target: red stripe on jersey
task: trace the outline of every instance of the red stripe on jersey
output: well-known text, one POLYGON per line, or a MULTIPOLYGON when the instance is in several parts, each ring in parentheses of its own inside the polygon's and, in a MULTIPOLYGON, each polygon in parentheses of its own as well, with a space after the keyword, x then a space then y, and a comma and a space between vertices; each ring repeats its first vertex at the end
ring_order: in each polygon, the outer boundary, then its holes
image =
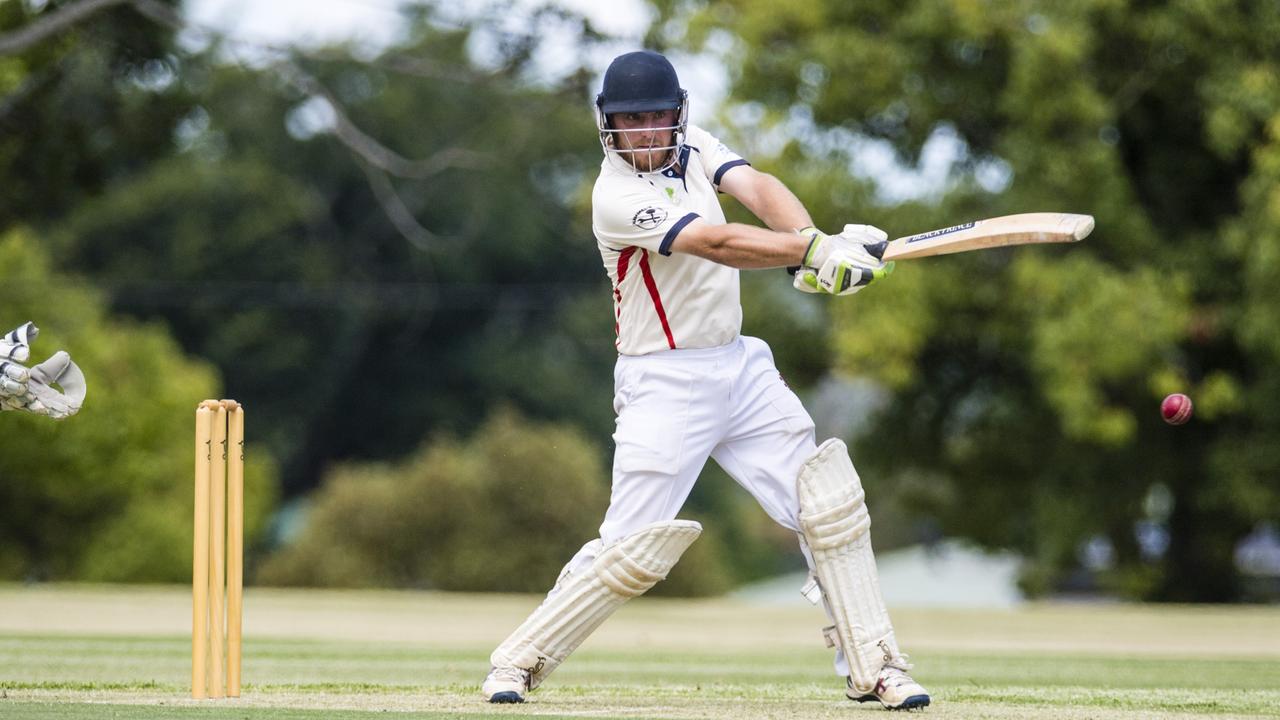
POLYGON ((636 250, 636 246, 627 246, 619 255, 617 267, 617 279, 614 290, 616 305, 615 336, 620 338, 620 322, 622 298, 621 289, 621 285, 626 276, 630 260, 636 250))
POLYGON ((645 284, 649 292, 670 348, 676 350, 676 345, 662 304, 658 289, 649 264, 649 251, 645 250, 640 261, 640 266, 645 284))

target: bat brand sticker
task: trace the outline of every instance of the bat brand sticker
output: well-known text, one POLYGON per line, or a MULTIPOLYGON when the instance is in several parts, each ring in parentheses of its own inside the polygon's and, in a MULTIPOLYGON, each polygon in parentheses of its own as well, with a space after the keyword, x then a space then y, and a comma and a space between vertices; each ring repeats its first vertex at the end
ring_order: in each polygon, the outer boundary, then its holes
POLYGON ((640 229, 649 230, 657 228, 667 219, 668 215, 667 211, 661 208, 653 207, 646 207, 637 212, 633 218, 633 224, 640 229))
POLYGON ((910 237, 904 243, 908 244, 931 239, 939 236, 973 228, 977 222, 969 222, 963 224, 935 230, 910 237))

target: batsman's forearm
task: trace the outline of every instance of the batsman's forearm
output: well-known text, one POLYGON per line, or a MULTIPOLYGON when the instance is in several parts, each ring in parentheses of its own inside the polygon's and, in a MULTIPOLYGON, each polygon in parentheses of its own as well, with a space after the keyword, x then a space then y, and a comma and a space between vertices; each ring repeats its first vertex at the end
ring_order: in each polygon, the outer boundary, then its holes
POLYGON ((809 244, 809 239, 793 232, 781 232, 739 223, 731 223, 705 227, 706 236, 704 241, 694 253, 709 260, 740 269, 760 269, 800 265, 809 244))

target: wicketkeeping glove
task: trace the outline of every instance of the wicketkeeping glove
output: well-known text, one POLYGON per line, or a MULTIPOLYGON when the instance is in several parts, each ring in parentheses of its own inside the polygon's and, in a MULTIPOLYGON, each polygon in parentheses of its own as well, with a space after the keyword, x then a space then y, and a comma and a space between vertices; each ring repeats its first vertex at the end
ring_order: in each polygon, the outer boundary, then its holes
POLYGON ((38 335, 38 328, 29 322, 0 338, 0 410, 20 410, 60 419, 73 415, 80 409, 86 394, 86 383, 83 374, 65 351, 59 351, 45 361, 29 369, 20 363, 29 359, 30 345, 38 335), (55 390, 53 384, 60 386, 62 391, 55 390))
POLYGON ((0 359, 0 404, 9 397, 26 395, 29 372, 25 367, 18 363, 0 359))
POLYGON ((27 392, 29 376, 29 370, 21 364, 29 358, 29 343, 38 332, 33 323, 29 322, 0 337, 0 408, 7 409, 19 403, 15 398, 23 397, 27 392))
POLYGON ((29 359, 29 346, 38 334, 38 330, 32 322, 28 322, 16 329, 0 337, 0 361, 6 360, 23 363, 29 359))

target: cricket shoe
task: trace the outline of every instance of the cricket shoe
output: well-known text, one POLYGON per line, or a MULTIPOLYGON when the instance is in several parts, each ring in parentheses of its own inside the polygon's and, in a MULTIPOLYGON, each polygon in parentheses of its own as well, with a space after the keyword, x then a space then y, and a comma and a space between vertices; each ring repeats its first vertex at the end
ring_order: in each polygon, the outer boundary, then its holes
POLYGON ((511 666, 494 666, 482 684, 482 691, 490 703, 524 703, 524 694, 529 689, 530 675, 529 671, 511 666))
POLYGON ((930 697, 925 689, 911 678, 906 672, 911 667, 904 657, 884 666, 871 693, 862 693, 854 689, 851 677, 847 681, 846 696, 858 702, 879 701, 887 710, 909 710, 923 708, 930 704, 930 697))

